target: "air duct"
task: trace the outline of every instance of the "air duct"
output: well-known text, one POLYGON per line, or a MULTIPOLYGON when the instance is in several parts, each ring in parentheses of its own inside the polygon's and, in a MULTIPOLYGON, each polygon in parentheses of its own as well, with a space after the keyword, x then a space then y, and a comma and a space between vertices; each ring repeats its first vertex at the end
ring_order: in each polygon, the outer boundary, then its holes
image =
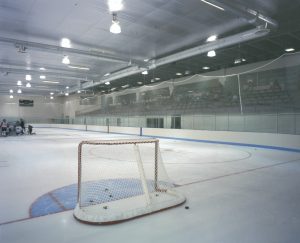
POLYGON ((150 65, 146 68, 142 68, 135 66, 128 68, 118 72, 112 73, 108 78, 104 78, 99 81, 94 83, 90 82, 86 83, 83 88, 87 89, 95 86, 103 84, 108 81, 110 82, 121 78, 140 73, 146 70, 150 70, 160 66, 164 65, 181 60, 194 56, 206 53, 210 50, 215 50, 248 41, 254 39, 262 37, 268 34, 270 30, 263 27, 259 27, 234 35, 216 40, 218 41, 208 43, 176 53, 171 55, 154 60, 152 60, 150 65))

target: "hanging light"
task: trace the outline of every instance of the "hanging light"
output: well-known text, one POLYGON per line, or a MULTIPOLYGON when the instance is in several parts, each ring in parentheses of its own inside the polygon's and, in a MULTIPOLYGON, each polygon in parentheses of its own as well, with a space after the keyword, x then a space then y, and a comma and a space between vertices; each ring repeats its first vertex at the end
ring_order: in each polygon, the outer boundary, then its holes
POLYGON ((25 78, 27 81, 31 81, 32 78, 31 75, 27 74, 25 77, 25 78))
POLYGON ((67 65, 70 64, 70 61, 68 56, 66 55, 65 55, 62 60, 62 63, 67 65))
POLYGON ((110 32, 114 34, 117 34, 121 33, 121 28, 118 20, 117 19, 117 14, 115 13, 114 12, 112 16, 113 16, 112 24, 110 28, 110 32))
POLYGON ((207 54, 208 57, 215 57, 216 55, 216 53, 213 49, 211 52, 210 50, 207 54))
POLYGON ((121 0, 108 0, 108 4, 110 12, 114 12, 119 11, 123 9, 123 1, 121 0))
POLYGON ((12 99, 13 97, 13 95, 10 95, 9 98, 12 99))
POLYGON ((21 91, 23 90, 19 89, 18 88, 17 93, 21 94, 23 92, 21 91))
POLYGON ((60 43, 61 47, 67 48, 71 48, 71 43, 70 39, 66 38, 62 38, 60 43))
POLYGON ((147 75, 148 75, 148 71, 146 70, 144 71, 140 74, 147 75))
POLYGON ((30 88, 31 86, 32 85, 28 82, 26 85, 27 88, 30 88))
POLYGON ((22 85, 22 81, 18 80, 17 83, 18 86, 21 86, 22 85))
POLYGON ((8 91, 11 93, 13 93, 13 90, 11 89, 8 91))

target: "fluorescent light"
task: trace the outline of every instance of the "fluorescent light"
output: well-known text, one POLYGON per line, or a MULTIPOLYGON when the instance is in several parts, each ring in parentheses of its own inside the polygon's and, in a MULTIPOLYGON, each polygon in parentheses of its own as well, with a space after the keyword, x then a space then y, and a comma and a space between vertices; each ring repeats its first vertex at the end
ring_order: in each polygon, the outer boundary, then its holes
POLYGON ((44 75, 40 75, 40 79, 46 79, 46 76, 44 75))
POLYGON ((26 85, 27 88, 30 88, 31 86, 32 85, 28 82, 26 85))
POLYGON ((119 24, 119 21, 114 21, 113 19, 112 24, 110 28, 110 32, 114 34, 118 34, 121 33, 121 28, 119 24))
POLYGON ((47 80, 41 82, 47 83, 51 83, 56 84, 61 83, 58 81, 50 81, 48 80, 46 81, 47 80))
POLYGON ((69 96, 69 93, 65 93, 65 96, 69 96))
POLYGON ((79 90, 76 92, 79 94, 82 92, 79 90))
POLYGON ((105 77, 110 75, 110 73, 107 73, 104 75, 105 77))
POLYGON ((13 90, 11 89, 8 91, 11 93, 13 93, 13 90))
POLYGON ((21 94, 19 93, 22 93, 22 90, 20 89, 18 89, 17 92, 17 93, 21 94))
POLYGON ((30 74, 29 76, 28 73, 25 77, 25 78, 27 81, 31 81, 32 78, 30 74))
POLYGON ((209 37, 208 37, 206 41, 208 42, 212 42, 216 40, 217 39, 217 35, 213 35, 209 37))
POLYGON ((296 50, 293 48, 286 48, 285 51, 288 52, 292 52, 296 50))
POLYGON ((219 6, 205 0, 200 0, 203 2, 216 8, 220 10, 225 11, 225 9, 219 6))
POLYGON ((114 12, 119 11, 123 9, 123 1, 121 0, 108 0, 109 11, 112 12, 114 12))
POLYGON ((90 70, 90 68, 81 66, 68 65, 69 68, 73 69, 86 70, 90 70))
POLYGON ((18 80, 17 83, 18 86, 21 86, 22 85, 22 81, 18 80))
POLYGON ((50 98, 50 99, 54 99, 52 95, 50 98))
POLYGON ((13 95, 10 95, 9 98, 12 99, 13 97, 13 95))
POLYGON ((71 43, 70 39, 66 38, 62 38, 60 43, 61 47, 67 48, 71 48, 71 43))
POLYGON ((210 50, 207 54, 208 57, 215 57, 216 55, 215 51, 213 49, 211 52, 210 50))
POLYGON ((106 84, 104 85, 110 85, 110 82, 108 81, 104 83, 106 84))
POLYGON ((144 71, 140 74, 147 75, 148 73, 148 71, 146 70, 144 71))
POLYGON ((66 65, 70 64, 70 61, 68 56, 64 56, 62 60, 63 65, 64 64, 68 64, 66 65))
POLYGON ((154 79, 157 81, 161 79, 158 77, 154 79))
POLYGON ((178 76, 181 76, 183 74, 179 72, 175 74, 178 76))
POLYGON ((69 89, 69 86, 66 86, 66 89, 69 89))
POLYGON ((54 95, 54 93, 52 92, 50 92, 50 95, 54 95))
POLYGON ((207 66, 205 66, 201 68, 204 70, 209 70, 211 68, 207 66))
POLYGON ((43 71, 46 70, 44 67, 40 67, 42 68, 38 68, 43 71))

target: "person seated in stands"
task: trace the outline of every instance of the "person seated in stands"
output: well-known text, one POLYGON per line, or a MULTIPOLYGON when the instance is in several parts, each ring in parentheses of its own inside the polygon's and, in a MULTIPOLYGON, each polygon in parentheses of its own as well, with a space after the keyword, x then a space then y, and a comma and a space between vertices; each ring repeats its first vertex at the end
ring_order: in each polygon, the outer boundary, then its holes
POLYGON ((253 91, 254 85, 254 83, 252 79, 248 79, 247 82, 248 87, 247 90, 249 91, 253 91))
POLYGON ((273 91, 280 91, 281 90, 281 86, 279 84, 277 80, 276 80, 270 83, 270 89, 273 91))
POLYGON ((0 125, 1 129, 1 135, 3 136, 7 136, 7 124, 6 119, 3 119, 3 120, 0 125))

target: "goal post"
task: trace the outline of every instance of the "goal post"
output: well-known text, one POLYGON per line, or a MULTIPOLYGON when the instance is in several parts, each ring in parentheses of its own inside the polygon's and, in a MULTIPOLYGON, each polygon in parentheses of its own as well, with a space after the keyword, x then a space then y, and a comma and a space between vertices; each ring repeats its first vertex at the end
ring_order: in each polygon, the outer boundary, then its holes
POLYGON ((120 139, 118 140, 98 140, 82 141, 78 147, 78 187, 77 202, 74 212, 75 218, 85 223, 104 224, 115 223, 159 211, 176 206, 185 202, 185 197, 175 189, 167 175, 160 152, 158 139, 120 139))

